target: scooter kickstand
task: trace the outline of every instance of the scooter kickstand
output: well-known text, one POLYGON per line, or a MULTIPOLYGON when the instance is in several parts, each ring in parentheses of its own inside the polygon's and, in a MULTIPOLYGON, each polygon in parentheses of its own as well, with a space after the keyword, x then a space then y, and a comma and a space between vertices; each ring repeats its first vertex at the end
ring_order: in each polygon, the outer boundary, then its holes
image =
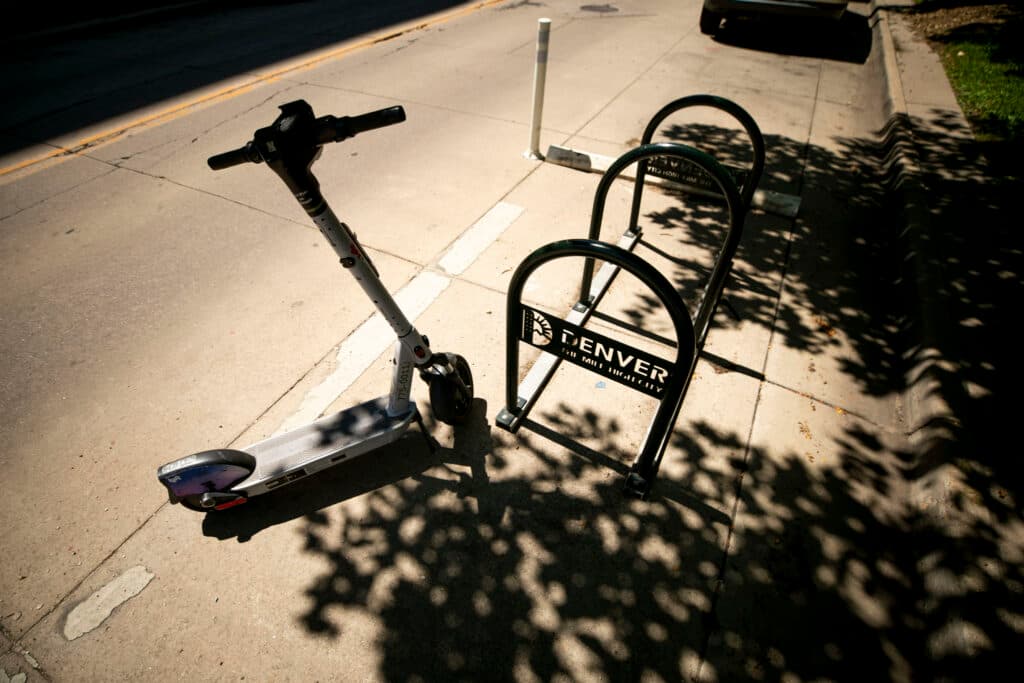
POLYGON ((414 419, 419 427, 419 430, 424 439, 431 454, 432 455, 436 455, 441 446, 440 444, 427 429, 426 425, 418 408, 415 409, 414 419))

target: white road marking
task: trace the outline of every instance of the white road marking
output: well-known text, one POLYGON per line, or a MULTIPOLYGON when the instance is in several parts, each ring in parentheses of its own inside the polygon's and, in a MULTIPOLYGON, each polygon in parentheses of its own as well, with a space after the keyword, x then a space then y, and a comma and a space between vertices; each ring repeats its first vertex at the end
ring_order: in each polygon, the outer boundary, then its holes
POLYGON ((71 641, 93 630, 105 621, 116 608, 142 591, 155 576, 141 565, 130 569, 94 593, 70 612, 67 617, 63 631, 66 638, 71 641))
POLYGON ((495 241, 524 211, 522 207, 506 202, 499 202, 459 237, 439 263, 440 268, 451 275, 458 275, 465 271, 487 247, 495 241))

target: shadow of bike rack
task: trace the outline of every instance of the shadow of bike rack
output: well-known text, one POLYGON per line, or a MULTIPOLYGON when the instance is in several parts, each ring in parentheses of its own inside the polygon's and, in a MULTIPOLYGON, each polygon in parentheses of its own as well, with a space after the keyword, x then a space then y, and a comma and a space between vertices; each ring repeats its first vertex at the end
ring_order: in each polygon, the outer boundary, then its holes
POLYGON ((676 143, 644 144, 617 158, 602 177, 595 194, 588 239, 562 240, 543 246, 528 256, 515 271, 509 286, 506 316, 506 404, 495 420, 498 425, 514 433, 520 427, 563 358, 661 400, 639 454, 626 478, 625 494, 644 499, 651 489, 680 409, 740 239, 746 206, 731 174, 708 154, 676 143), (680 294, 656 268, 631 251, 640 239, 640 230, 632 225, 615 245, 598 240, 609 187, 627 167, 657 158, 668 158, 697 168, 713 182, 728 209, 728 230, 701 299, 696 317, 692 321, 680 294), (624 268, 653 290, 672 318, 676 336, 676 359, 672 363, 584 328, 618 273, 624 268), (557 319, 521 303, 525 282, 539 265, 564 257, 586 258, 578 301, 564 319, 557 319), (519 345, 522 341, 544 350, 517 388, 519 369, 519 345), (600 270, 594 275, 595 260, 604 261, 600 270))

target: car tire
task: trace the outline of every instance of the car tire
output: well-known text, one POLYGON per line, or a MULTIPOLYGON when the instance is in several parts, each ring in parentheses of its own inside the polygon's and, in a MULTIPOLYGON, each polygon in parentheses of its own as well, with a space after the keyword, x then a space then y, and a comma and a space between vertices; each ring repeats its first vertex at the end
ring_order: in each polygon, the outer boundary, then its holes
POLYGON ((706 8, 702 8, 699 21, 699 25, 701 33, 707 35, 715 35, 719 28, 723 15, 710 11, 706 8))

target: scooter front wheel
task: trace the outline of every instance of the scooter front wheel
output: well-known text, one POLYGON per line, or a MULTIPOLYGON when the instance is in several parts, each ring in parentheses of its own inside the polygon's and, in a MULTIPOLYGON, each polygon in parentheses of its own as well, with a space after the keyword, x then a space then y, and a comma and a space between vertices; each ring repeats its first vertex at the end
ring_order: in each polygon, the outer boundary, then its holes
POLYGON ((430 398, 432 413, 438 421, 453 425, 464 423, 471 412, 474 395, 473 377, 469 364, 462 356, 455 354, 448 354, 449 360, 454 368, 454 373, 433 378, 430 384, 430 398))

